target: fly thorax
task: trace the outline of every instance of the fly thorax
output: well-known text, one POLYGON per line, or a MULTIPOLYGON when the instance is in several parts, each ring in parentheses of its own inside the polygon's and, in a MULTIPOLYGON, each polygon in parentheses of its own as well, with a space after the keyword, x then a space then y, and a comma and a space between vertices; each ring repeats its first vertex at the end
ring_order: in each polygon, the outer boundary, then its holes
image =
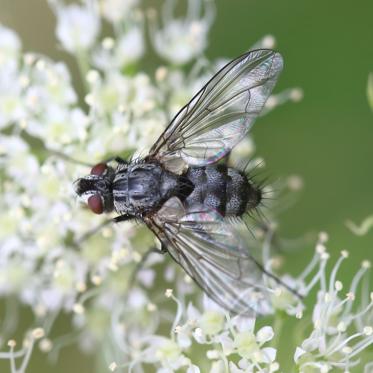
POLYGON ((159 165, 152 163, 141 163, 139 164, 129 165, 116 173, 113 185, 113 192, 115 209, 120 213, 128 213, 138 215, 152 210, 160 204, 162 199, 161 186, 161 176, 163 171, 159 165))

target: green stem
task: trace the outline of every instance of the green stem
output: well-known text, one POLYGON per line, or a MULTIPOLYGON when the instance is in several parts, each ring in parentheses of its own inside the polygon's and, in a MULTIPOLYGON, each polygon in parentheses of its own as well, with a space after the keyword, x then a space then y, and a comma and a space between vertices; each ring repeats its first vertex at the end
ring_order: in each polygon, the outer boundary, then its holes
POLYGON ((282 330, 284 323, 284 318, 282 314, 280 313, 276 313, 273 329, 274 329, 274 337, 271 344, 277 349, 279 348, 279 344, 282 330))
POLYGON ((25 356, 22 362, 22 364, 20 368, 17 372, 20 373, 25 373, 26 371, 26 369, 30 361, 30 359, 33 349, 35 340, 34 340, 33 336, 30 341, 30 344, 27 349, 26 352, 25 356))

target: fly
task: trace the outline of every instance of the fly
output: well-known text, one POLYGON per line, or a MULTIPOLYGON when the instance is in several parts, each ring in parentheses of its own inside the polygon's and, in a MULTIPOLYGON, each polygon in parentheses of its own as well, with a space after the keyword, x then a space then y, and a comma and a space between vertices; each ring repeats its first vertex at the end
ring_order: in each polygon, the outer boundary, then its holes
POLYGON ((258 206, 262 198, 261 190, 241 171, 218 162, 231 151, 240 140, 247 134, 271 93, 283 66, 283 60, 279 53, 265 48, 248 52, 227 64, 181 109, 155 143, 146 157, 136 161, 127 161, 116 157, 116 167, 101 163, 92 168, 91 174, 75 181, 76 193, 86 199, 89 207, 95 214, 108 213, 114 210, 119 214, 114 220, 118 222, 135 218, 143 221, 161 242, 162 247, 210 297, 226 309, 240 314, 265 313, 265 303, 269 296, 267 288, 263 282, 263 268, 252 256, 249 249, 232 226, 223 218, 230 217, 240 217, 258 206))

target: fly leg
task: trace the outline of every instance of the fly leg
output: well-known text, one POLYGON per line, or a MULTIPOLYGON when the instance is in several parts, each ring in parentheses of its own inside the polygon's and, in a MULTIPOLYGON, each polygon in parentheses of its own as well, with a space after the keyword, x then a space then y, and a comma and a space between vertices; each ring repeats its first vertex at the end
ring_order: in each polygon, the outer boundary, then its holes
POLYGON ((136 217, 132 216, 134 215, 126 214, 122 214, 124 215, 120 215, 110 220, 113 221, 115 223, 117 223, 130 220, 136 217))
POLYGON ((118 163, 119 164, 128 164, 128 161, 121 157, 117 156, 111 156, 113 157, 109 157, 101 162, 106 164, 112 161, 114 161, 118 163))
POLYGON ((74 241, 74 245, 77 246, 81 245, 81 243, 85 241, 95 234, 108 225, 112 223, 117 223, 129 220, 134 218, 134 216, 126 214, 124 214, 111 219, 104 220, 104 221, 95 227, 89 230, 76 240, 74 241))
POLYGON ((48 152, 58 157, 71 163, 85 166, 92 167, 92 166, 90 163, 79 160, 69 156, 69 155, 66 154, 57 150, 47 149, 48 152))
MULTIPOLYGON (((95 165, 93 164, 76 159, 64 153, 57 150, 55 150, 47 149, 48 152, 54 155, 71 163, 90 167, 91 168, 95 165)), ((115 161, 119 164, 125 164, 129 163, 123 158, 118 156, 114 156, 106 159, 102 161, 102 163, 108 163, 114 160, 115 161)))

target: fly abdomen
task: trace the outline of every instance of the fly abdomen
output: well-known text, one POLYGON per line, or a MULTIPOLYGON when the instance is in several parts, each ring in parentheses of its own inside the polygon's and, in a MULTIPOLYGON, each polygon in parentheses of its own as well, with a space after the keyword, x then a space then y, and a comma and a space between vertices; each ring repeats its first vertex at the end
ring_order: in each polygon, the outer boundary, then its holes
POLYGON ((261 197, 261 191, 250 182, 245 174, 239 170, 222 165, 212 165, 212 166, 189 168, 185 176, 193 183, 194 187, 192 192, 185 201, 188 207, 200 205, 216 210, 224 216, 241 216, 246 212, 254 208, 260 203, 261 197))
POLYGON ((197 168, 190 167, 187 172, 186 177, 194 184, 194 188, 191 194, 187 197, 186 202, 187 206, 203 205, 218 211, 225 216, 226 200, 227 167, 219 165, 216 166, 196 167, 197 168))
POLYGON ((246 212, 258 206, 261 200, 261 190, 249 181, 247 175, 243 173, 243 172, 233 168, 228 168, 228 179, 226 191, 227 191, 227 200, 226 215, 242 216, 246 212))

